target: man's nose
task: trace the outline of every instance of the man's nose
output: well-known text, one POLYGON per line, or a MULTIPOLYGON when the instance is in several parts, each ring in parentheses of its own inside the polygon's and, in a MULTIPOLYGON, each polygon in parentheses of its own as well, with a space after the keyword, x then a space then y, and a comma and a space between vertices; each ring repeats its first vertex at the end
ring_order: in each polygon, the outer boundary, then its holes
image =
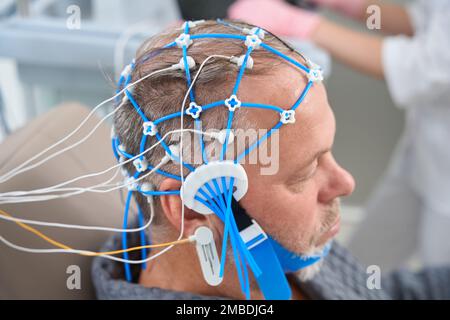
POLYGON ((333 160, 332 166, 330 165, 328 178, 327 185, 323 190, 320 195, 320 201, 327 203, 338 197, 348 196, 352 194, 354 190, 355 186, 355 181, 352 175, 348 171, 343 168, 337 163, 333 160))
POLYGON ((348 196, 352 194, 355 188, 355 180, 353 176, 346 170, 338 165, 339 176, 341 177, 338 182, 338 188, 340 191, 340 195, 338 196, 348 196))

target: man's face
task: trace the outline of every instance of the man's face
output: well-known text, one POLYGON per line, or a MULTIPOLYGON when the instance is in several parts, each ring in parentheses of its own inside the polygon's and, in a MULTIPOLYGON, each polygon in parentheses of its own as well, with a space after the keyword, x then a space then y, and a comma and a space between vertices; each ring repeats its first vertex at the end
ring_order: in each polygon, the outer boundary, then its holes
MULTIPOLYGON (((264 230, 288 249, 299 254, 310 253, 321 247, 334 237, 339 229, 339 197, 351 194, 354 188, 354 178, 336 163, 331 151, 335 134, 335 118, 328 102, 325 87, 321 84, 314 84, 305 99, 296 110, 296 123, 281 126, 279 133, 279 171, 273 175, 261 175, 258 165, 244 164, 249 180, 249 187, 247 193, 240 203, 264 230)), ((289 66, 282 66, 269 81, 246 81, 243 91, 248 93, 244 100, 269 104, 288 109, 295 103, 306 85, 306 79, 304 73, 289 66), (251 92, 258 92, 257 96, 252 97, 251 92)), ((251 115, 260 128, 271 128, 280 120, 276 112, 266 110, 252 110, 251 115)))

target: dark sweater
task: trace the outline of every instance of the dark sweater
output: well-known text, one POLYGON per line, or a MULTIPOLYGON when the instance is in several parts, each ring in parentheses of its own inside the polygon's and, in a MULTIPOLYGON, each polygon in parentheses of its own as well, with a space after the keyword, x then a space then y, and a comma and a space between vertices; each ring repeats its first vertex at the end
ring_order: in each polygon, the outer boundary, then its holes
MULTIPOLYGON (((334 243, 333 247, 325 260, 321 270, 311 281, 301 282, 297 279, 303 293, 310 299, 450 299, 450 267, 433 268, 417 273, 406 271, 399 271, 382 278, 381 283, 381 289, 369 289, 366 284, 368 277, 366 270, 348 251, 337 243, 334 243)), ((172 291, 154 287, 150 288, 141 286, 136 283, 140 270, 139 265, 131 265, 134 280, 131 284, 124 280, 123 264, 96 256, 93 262, 92 275, 98 299, 194 299, 199 300, 212 299, 227 299, 223 297, 203 296, 187 292, 172 291)), ((118 234, 110 238, 104 246, 101 251, 117 250, 121 248, 121 235, 118 234)), ((129 242, 130 246, 138 245, 138 241, 130 235, 129 242)), ((139 256, 130 255, 130 259, 139 259, 139 256)), ((156 259, 148 263, 158 263, 156 259)))

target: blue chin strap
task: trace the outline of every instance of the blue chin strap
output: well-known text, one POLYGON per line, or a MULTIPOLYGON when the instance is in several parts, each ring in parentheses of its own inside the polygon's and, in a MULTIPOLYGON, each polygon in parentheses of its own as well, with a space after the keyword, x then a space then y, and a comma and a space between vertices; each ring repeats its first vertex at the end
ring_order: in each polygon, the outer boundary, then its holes
POLYGON ((291 289, 285 274, 295 272, 312 265, 318 262, 328 254, 331 247, 331 242, 327 245, 320 254, 309 256, 299 255, 288 250, 270 236, 267 236, 260 226, 255 221, 251 219, 243 208, 233 199, 232 206, 232 210, 241 236, 247 248, 253 257, 261 272, 259 275, 255 275, 256 281, 266 300, 287 300, 291 298, 291 289))
POLYGON ((332 242, 329 242, 320 253, 313 255, 299 255, 290 251, 285 248, 275 240, 269 236, 269 239, 280 263, 285 273, 293 273, 312 265, 318 262, 328 255, 332 245, 332 242))

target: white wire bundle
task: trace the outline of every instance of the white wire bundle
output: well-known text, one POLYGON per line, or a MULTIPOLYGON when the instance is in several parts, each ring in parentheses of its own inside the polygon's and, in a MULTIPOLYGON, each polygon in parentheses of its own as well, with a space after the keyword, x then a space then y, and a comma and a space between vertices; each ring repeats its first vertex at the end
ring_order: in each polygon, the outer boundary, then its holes
MULTIPOLYGON (((100 175, 110 171, 143 155, 161 143, 167 136, 176 132, 182 133, 188 131, 206 135, 207 133, 200 130, 188 129, 183 129, 184 110, 187 99, 204 66, 210 59, 217 58, 226 59, 230 61, 232 57, 221 55, 210 55, 203 61, 185 95, 181 108, 181 123, 180 130, 175 130, 168 132, 156 143, 140 154, 126 161, 99 172, 78 177, 50 187, 27 191, 15 191, 0 194, 0 204, 42 201, 68 197, 80 194, 86 192, 98 192, 103 193, 117 190, 144 179, 155 172, 162 166, 162 162, 147 173, 134 181, 118 185, 108 189, 98 189, 98 187, 109 187, 109 183, 115 179, 119 170, 117 170, 113 177, 106 181, 97 185, 85 188, 61 188, 79 180, 100 175), (44 194, 52 191, 58 192, 65 191, 72 191, 65 194, 34 196, 23 198, 29 194, 44 194)), ((55 153, 32 165, 26 166, 33 161, 62 143, 79 131, 80 129, 100 107, 116 98, 129 88, 151 76, 164 71, 173 70, 173 65, 171 67, 155 71, 143 77, 128 85, 112 97, 102 102, 95 107, 75 130, 59 141, 39 153, 4 175, 0 176, 0 183, 5 182, 22 173, 33 169, 41 165, 51 159, 77 146, 87 140, 98 128, 104 121, 120 109, 124 104, 123 102, 113 111, 100 120, 100 121, 88 135, 79 141, 55 153)), ((150 200, 151 217, 146 225, 139 228, 129 229, 124 229, 56 223, 17 218, 0 215, 0 219, 11 221, 44 226, 72 229, 118 232, 137 232, 146 229, 151 225, 154 214, 153 202, 150 200)), ((49 249, 36 249, 19 246, 9 241, 0 235, 0 240, 6 245, 17 250, 30 253, 62 253, 86 254, 93 253, 85 250, 49 249)), ((143 260, 132 260, 124 259, 109 255, 102 255, 102 257, 121 262, 133 264, 138 264, 147 262, 163 254, 171 249, 175 245, 170 245, 158 253, 143 260)), ((181 184, 184 185, 183 164, 183 134, 180 135, 180 166, 181 184)), ((177 241, 182 239, 184 231, 184 205, 182 197, 182 206, 180 233, 177 241)))
POLYGON ((58 184, 50 187, 26 191, 17 191, 2 193, 0 193, 0 204, 29 202, 46 201, 50 200, 70 197, 88 192, 99 193, 108 193, 131 185, 144 179, 158 170, 164 163, 159 164, 146 174, 131 182, 117 183, 109 186, 109 183, 115 179, 120 171, 119 167, 136 159, 150 151, 159 145, 168 136, 175 133, 184 132, 192 132, 207 135, 212 135, 205 132, 193 129, 185 129, 181 130, 173 130, 166 133, 161 139, 141 153, 127 160, 102 171, 81 176, 58 184), (116 172, 113 177, 102 183, 89 187, 85 187, 61 188, 61 186, 65 186, 69 184, 86 178, 98 176, 110 171, 117 168, 116 172), (34 196, 26 197, 30 194, 43 194, 51 192, 61 192, 65 191, 68 193, 62 194, 54 194, 39 196, 34 196), (112 187, 108 189, 102 189, 99 187, 112 187))
POLYGON ((155 71, 129 84, 113 96, 103 101, 95 107, 93 109, 77 128, 60 140, 37 154, 10 171, 0 177, 0 183, 3 183, 22 173, 23 173, 38 167, 49 160, 63 153, 76 147, 91 137, 104 121, 113 115, 126 104, 122 103, 116 108, 99 121, 95 127, 89 132, 89 134, 79 141, 69 146, 58 151, 38 162, 32 165, 26 166, 31 162, 63 143, 79 131, 94 114, 105 104, 112 101, 121 95, 127 90, 144 80, 156 74, 171 70, 173 69, 173 66, 155 71))
MULTIPOLYGON (((202 63, 189 88, 183 100, 181 108, 181 119, 180 130, 183 131, 184 119, 184 110, 187 98, 200 74, 200 73, 206 62, 213 58, 219 58, 226 59, 231 61, 232 57, 231 56, 217 55, 211 55, 206 58, 202 63)), ((182 191, 184 187, 183 163, 183 134, 180 137, 180 157, 179 155, 180 163, 181 189, 182 191)), ((183 197, 181 197, 182 202, 181 209, 181 224, 179 238, 178 236, 177 241, 182 239, 184 231, 184 216, 185 212, 184 203, 183 197)), ((158 254, 162 254, 168 251, 174 246, 172 245, 159 252, 158 254)))
MULTIPOLYGON (((9 241, 0 235, 0 241, 9 247, 16 250, 29 253, 57 253, 80 254, 92 254, 96 252, 86 250, 70 249, 39 249, 29 248, 17 245, 9 241)), ((139 264, 144 263, 156 258, 160 255, 162 251, 143 260, 134 260, 124 259, 111 255, 102 255, 101 257, 112 260, 125 263, 135 264, 139 264)), ((150 211, 151 213, 150 218, 147 224, 139 229, 141 230, 146 227, 150 226, 153 220, 154 216, 154 206, 152 200, 150 203, 150 211)))

